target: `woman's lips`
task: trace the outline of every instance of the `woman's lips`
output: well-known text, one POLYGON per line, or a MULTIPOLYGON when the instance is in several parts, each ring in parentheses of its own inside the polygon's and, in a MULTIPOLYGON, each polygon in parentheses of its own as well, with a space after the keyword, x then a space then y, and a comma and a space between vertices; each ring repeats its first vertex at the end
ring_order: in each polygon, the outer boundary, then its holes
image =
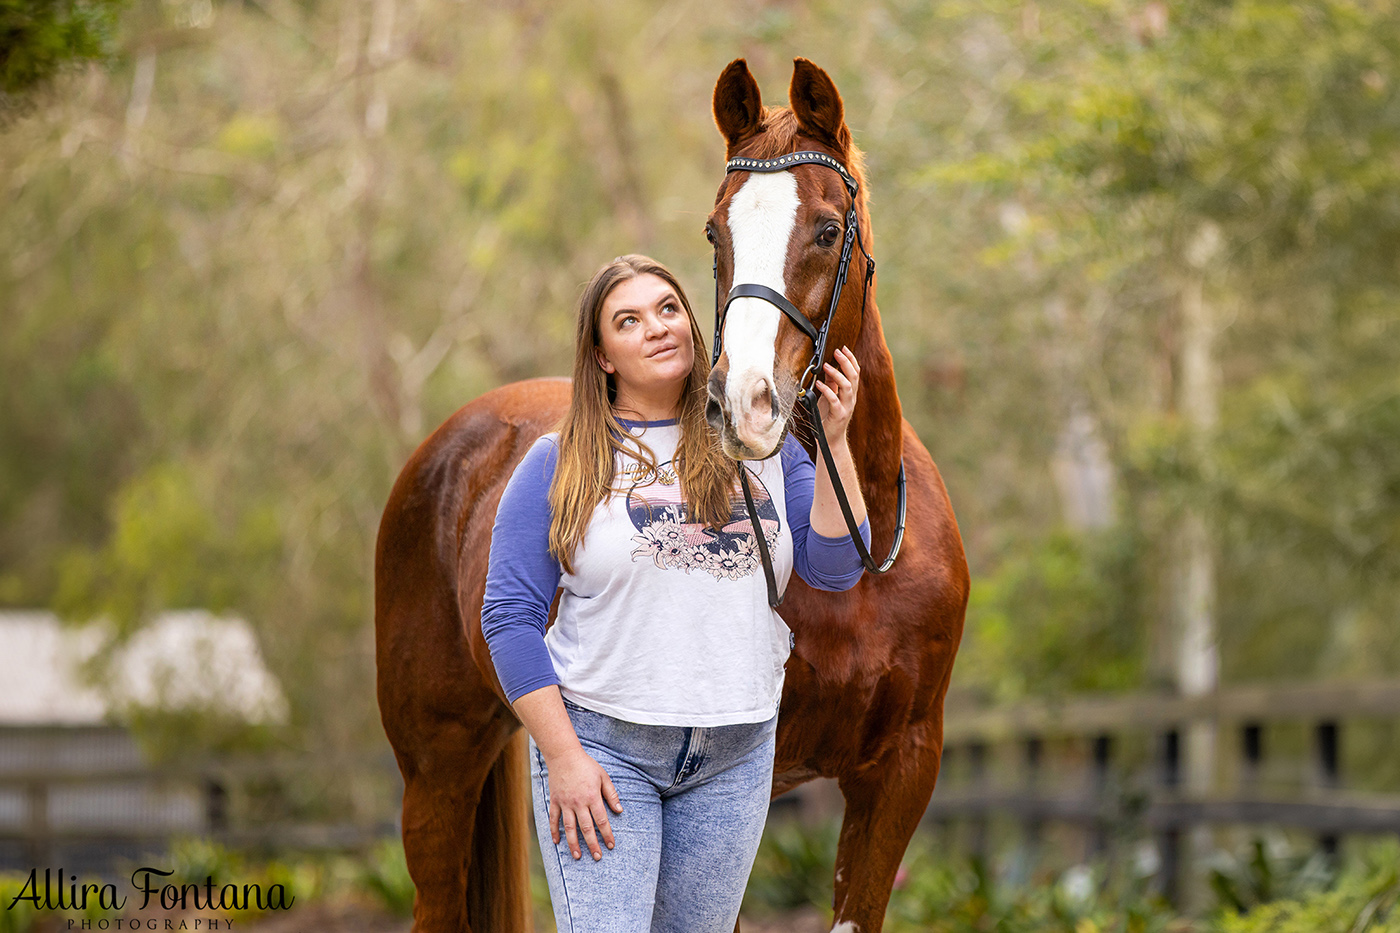
POLYGON ((661 356, 674 351, 678 349, 676 345, 669 345, 658 350, 649 355, 648 358, 657 358, 661 356))

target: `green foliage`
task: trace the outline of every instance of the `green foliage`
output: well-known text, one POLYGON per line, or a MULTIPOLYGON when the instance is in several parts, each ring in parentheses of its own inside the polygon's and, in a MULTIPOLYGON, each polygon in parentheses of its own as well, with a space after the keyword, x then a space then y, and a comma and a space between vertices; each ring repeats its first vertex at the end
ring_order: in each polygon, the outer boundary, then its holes
POLYGON ((1217 933, 1316 933, 1320 931, 1338 931, 1342 933, 1396 933, 1400 928, 1400 844, 1390 841, 1368 849, 1358 863, 1342 873, 1334 886, 1310 894, 1258 905, 1247 912, 1232 912, 1221 916, 1217 933))
POLYGON ((1288 851, 1286 846, 1260 838, 1253 840, 1243 857, 1220 853, 1209 868, 1209 882, 1219 905, 1241 913, 1278 899, 1298 899, 1329 887, 1335 879, 1335 867, 1329 857, 1317 850, 1295 853, 1288 851))
MULTIPOLYGON (((287 903, 296 908, 333 892, 334 862, 323 857, 293 857, 287 860, 256 861, 221 844, 205 838, 192 837, 176 840, 162 866, 173 874, 163 882, 178 887, 189 883, 201 888, 212 879, 216 896, 223 885, 234 884, 241 893, 245 885, 258 885, 267 905, 272 886, 281 884, 287 903)), ((229 910, 223 914, 234 921, 246 921, 265 915, 267 911, 258 909, 256 898, 250 897, 246 909, 229 910)))
POLYGON ((110 44, 118 13, 124 5, 124 0, 0 0, 0 116, 15 103, 16 98, 47 82, 64 66, 76 62, 103 59, 111 53, 110 44))
POLYGON ((170 883, 178 885, 189 883, 202 884, 211 877, 218 883, 228 883, 241 878, 247 868, 247 862, 243 856, 212 840, 196 837, 177 839, 172 845, 163 866, 172 873, 170 883))
MULTIPOLYGON (((1013 884, 1000 879, 983 860, 952 859, 936 849, 926 837, 916 836, 898 873, 886 918, 886 928, 893 933, 975 933, 1170 933, 1187 933, 1191 927, 1148 891, 1149 877, 1119 873, 1110 878, 1102 868, 1075 867, 1057 878, 1037 877, 1033 884, 1013 884)), ((831 910, 832 876, 838 830, 836 823, 812 827, 791 820, 767 827, 745 895, 744 912, 757 915, 812 906, 831 910)))
POLYGON ((907 879, 891 900, 886 925, 893 933, 928 931, 932 933, 971 933, 990 930, 999 933, 1161 933, 1190 931, 1190 925, 1159 900, 1145 894, 1144 879, 1134 879, 1121 891, 1104 884, 1103 873, 1083 866, 1072 868, 1059 878, 1029 885, 1012 885, 997 881, 986 864, 978 860, 955 864, 925 852, 913 852, 907 862, 907 879))
POLYGON ((0 933, 29 933, 41 915, 41 911, 28 901, 19 902, 14 900, 23 893, 28 881, 28 876, 23 876, 6 874, 0 876, 0 933))
MULTIPOLYGON (((276 750, 284 744, 279 726, 266 723, 249 723, 239 715, 217 709, 203 708, 169 709, 131 704, 116 707, 115 713, 132 731, 140 746, 145 760, 157 764, 186 761, 199 756, 214 758, 224 754, 239 755, 246 761, 251 754, 276 750)), ((94 674, 96 682, 103 682, 104 674, 94 674)))
MULTIPOLYGON (((899 872, 886 917, 886 928, 893 933, 1203 933, 1388 933, 1400 927, 1400 843, 1390 840, 1360 845, 1340 868, 1311 850, 1294 853, 1281 843, 1254 842, 1238 857, 1219 852, 1212 860, 1211 887, 1220 900, 1205 918, 1183 918, 1152 892, 1153 878, 1136 859, 1119 859, 1099 865, 1077 865, 1057 875, 1038 872, 1027 883, 1010 882, 984 860, 952 858, 936 848, 928 836, 915 835, 899 872)), ((808 827, 790 820, 767 827, 745 897, 745 912, 760 914, 811 906, 830 909, 837 826, 808 827)))
POLYGON ((401 840, 383 840, 373 849, 365 860, 362 868, 361 885, 391 914, 401 917, 411 917, 416 889, 409 874, 401 840))
POLYGON ((743 902, 745 911, 772 912, 808 906, 830 909, 833 891, 831 878, 840 826, 830 822, 814 828, 792 820, 773 820, 766 826, 743 902))
MULTIPOLYGON (((1160 665, 1174 587, 1172 537, 1184 509, 1204 509, 1215 534, 1222 664, 1227 679, 1381 674, 1400 670, 1400 649, 1390 630, 1400 586, 1400 338, 1400 196, 1400 21, 1387 4, 1247 2, 817 2, 755 14, 734 0, 551 7, 430 2, 374 18, 354 4, 135 4, 119 23, 132 54, 6 127, 0 159, 0 606, 54 606, 76 620, 105 614, 129 633, 162 609, 203 605, 247 617, 291 702, 291 723, 272 740, 336 763, 383 742, 373 698, 371 566, 377 522, 395 475, 416 445, 458 406, 504 381, 566 372, 576 288, 603 259, 638 249, 674 264, 706 319, 710 255, 699 232, 723 165, 708 98, 722 63, 746 54, 771 102, 781 101, 793 52, 813 58, 833 73, 869 167, 880 307, 906 412, 935 456, 956 508, 976 583, 954 684, 997 698, 1140 685, 1160 665), (1068 420, 1078 412, 1093 419, 1116 477, 1112 531, 1072 530, 1052 466, 1068 420), (1216 313, 1221 406, 1216 428, 1200 438, 1181 408, 1182 297, 1195 281, 1216 313)), ((4 80, 28 80, 71 52, 99 54, 117 5, 0 0, 4 80)), ((357 815, 394 804, 361 782, 319 777, 298 792, 304 806, 357 815)), ((200 726, 150 718, 136 724, 171 745, 200 726)))
MULTIPOLYGON (((73 922, 75 927, 86 921, 90 922, 90 928, 96 929, 98 921, 110 921, 117 917, 119 912, 102 907, 97 897, 88 892, 88 899, 85 907, 62 911, 52 911, 36 906, 29 900, 19 901, 18 897, 22 895, 27 898, 35 893, 33 889, 25 890, 29 884, 29 875, 3 874, 0 878, 0 933, 28 933, 48 928, 54 917, 64 917, 73 922)), ((102 881, 91 878, 83 878, 76 882, 80 891, 84 885, 102 885, 102 881)), ((43 891, 42 879, 38 884, 43 891)))
POLYGON ((1226 408, 1230 424, 1249 427, 1222 437, 1216 486, 1228 548, 1237 556, 1230 567, 1228 610, 1240 620, 1226 642, 1228 667, 1246 676, 1289 676, 1316 671, 1331 677, 1372 676, 1395 670, 1400 659, 1392 636, 1395 584, 1399 580, 1400 516, 1400 387, 1395 384, 1392 353, 1398 317, 1365 306, 1337 322, 1331 334, 1319 335, 1317 358, 1297 358, 1254 380, 1226 408), (1304 625, 1304 619, 1323 620, 1323 624, 1304 625))
MULTIPOLYGON (((265 896, 273 884, 282 884, 295 912, 317 903, 335 911, 350 911, 362 918, 369 903, 391 916, 405 918, 411 916, 414 886, 408 876, 401 844, 396 840, 384 840, 367 852, 360 855, 286 852, 273 859, 251 857, 208 839, 191 837, 176 840, 166 854, 154 864, 173 873, 167 877, 151 876, 153 885, 196 885, 202 894, 207 880, 212 879, 216 899, 223 885, 259 885, 265 896)), ((0 874, 0 933, 28 933, 61 928, 55 925, 56 913, 35 909, 28 901, 17 902, 13 909, 6 909, 27 883, 27 875, 0 874)), ((113 920, 119 913, 102 910, 94 901, 85 911, 62 912, 62 917, 92 921, 113 920)), ((218 913, 222 919, 244 924, 270 916, 266 911, 257 911, 255 902, 249 909, 218 913)), ((126 918, 150 920, 149 914, 130 912, 141 904, 139 896, 133 902, 128 895, 126 918)))
MULTIPOLYGON (((966 319, 952 339, 996 424, 1016 425, 1007 441, 1023 463, 1045 455, 1050 445, 1037 425, 1062 419, 1045 401, 1087 406, 1103 429, 1123 484, 1124 519, 1137 536, 1140 581, 1132 611, 1170 636, 1174 530, 1188 507, 1206 513, 1215 536, 1222 663, 1225 679, 1376 675, 1400 669, 1387 626, 1400 584, 1393 562, 1399 480, 1394 433, 1400 284, 1393 259, 1400 218, 1395 182, 1400 120, 1392 83, 1400 60, 1396 9, 1342 2, 1260 3, 957 4, 944 15, 965 41, 963 98, 984 118, 946 144, 911 175, 934 201, 958 191, 972 206, 955 222, 969 231, 948 270, 966 319), (1198 436, 1181 393, 1182 300, 1194 278, 1214 312, 1221 404, 1218 424, 1198 436), (1036 394, 1030 373, 1009 376, 1004 360, 1033 358, 1049 389, 1036 394), (1017 385, 998 399, 994 384, 1017 385)), ((986 448, 973 508, 985 508, 987 492, 999 492, 1029 538, 1049 523, 1008 481, 1005 460, 986 448)), ((1025 553, 1006 535, 980 548, 974 531, 972 556, 999 568, 1025 553)), ((915 121, 932 133, 949 126, 941 111, 915 121)), ((1025 490, 1042 490, 1026 472, 1015 472, 1025 490)), ((982 651, 970 626, 967 661, 982 651)), ((1171 638, 1158 636, 1142 643, 1163 652, 1171 638)), ((1161 671, 1150 658, 1136 676, 1161 671)))
POLYGON ((1012 549, 992 575, 975 578, 968 610, 966 638, 968 653, 959 664, 959 688, 987 692, 995 700, 1011 701, 1029 694, 1124 689, 1138 684, 1144 651, 1142 625, 1138 623, 1136 593, 1140 556, 1130 530, 1122 528, 1093 534, 1074 534, 1060 529, 1043 539, 1012 549))

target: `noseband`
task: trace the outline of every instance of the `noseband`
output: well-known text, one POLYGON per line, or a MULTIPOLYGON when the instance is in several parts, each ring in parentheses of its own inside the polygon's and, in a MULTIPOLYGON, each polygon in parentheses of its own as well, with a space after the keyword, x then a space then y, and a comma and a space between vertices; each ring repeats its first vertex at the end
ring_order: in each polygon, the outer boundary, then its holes
MULTIPOLYGON (((897 525, 889 556, 877 566, 861 537, 826 440, 818 408, 819 396, 814 387, 825 359, 828 328, 835 315, 847 276, 854 245, 859 245, 866 262, 861 309, 861 321, 876 264, 861 240, 856 212, 859 183, 838 160, 824 153, 806 150, 766 160, 734 158, 726 164, 726 174, 737 171, 769 173, 789 170, 803 164, 821 165, 839 173, 852 201, 845 217, 845 235, 826 316, 818 328, 781 293, 765 285, 753 283, 734 284, 722 308, 720 304, 716 248, 714 265, 716 317, 712 370, 721 355, 723 323, 730 305, 738 298, 755 298, 773 305, 813 342, 813 355, 798 384, 797 399, 805 404, 815 428, 814 434, 850 535, 867 571, 880 575, 892 569, 903 539, 907 505, 905 471, 902 457, 898 477, 897 525)), ((765 572, 770 606, 775 608, 782 603, 782 594, 778 593, 767 542, 758 519, 746 470, 736 461, 744 495, 765 572)))

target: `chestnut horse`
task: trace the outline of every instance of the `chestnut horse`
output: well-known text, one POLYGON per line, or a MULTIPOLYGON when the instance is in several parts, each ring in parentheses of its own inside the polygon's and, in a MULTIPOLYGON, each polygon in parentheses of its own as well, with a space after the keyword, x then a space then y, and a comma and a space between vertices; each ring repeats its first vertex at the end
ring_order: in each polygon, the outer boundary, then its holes
MULTIPOLYGON (((405 852, 417 891, 414 930, 423 933, 513 933, 530 929, 526 859, 529 795, 523 731, 504 698, 479 628, 489 540, 498 499, 515 465, 538 436, 556 427, 568 404, 567 380, 534 380, 498 388, 460 409, 413 454, 394 486, 381 523, 376 556, 377 690, 383 722, 405 780, 402 821, 405 852)), ((880 931, 898 865, 935 787, 941 751, 943 703, 965 613, 969 581, 961 540, 939 471, 902 414, 864 253, 858 254, 830 325, 830 348, 850 345, 861 366, 861 386, 848 437, 871 518, 873 553, 884 555, 894 535, 897 476, 902 458, 907 474, 908 528, 896 566, 884 575, 867 574, 847 593, 815 592, 793 575, 780 612, 796 636, 780 708, 773 793, 780 794, 818 776, 837 778, 846 803, 835 869, 835 930, 880 931)), ((840 228, 852 201, 837 172, 818 164, 803 164, 781 173, 728 172, 706 229, 716 246, 717 288, 739 280, 773 287, 817 325, 826 317, 840 245, 840 228)), ((710 389, 726 450, 749 458, 776 450, 786 429, 811 434, 795 409, 797 386, 813 349, 808 337, 772 305, 742 298, 730 307, 710 389)), ((742 59, 727 66, 714 89, 714 116, 732 158, 769 159, 799 150, 827 153, 861 183, 856 205, 864 248, 873 243, 859 153, 852 144, 839 93, 825 71, 797 58, 787 108, 764 108, 757 84, 742 59)))

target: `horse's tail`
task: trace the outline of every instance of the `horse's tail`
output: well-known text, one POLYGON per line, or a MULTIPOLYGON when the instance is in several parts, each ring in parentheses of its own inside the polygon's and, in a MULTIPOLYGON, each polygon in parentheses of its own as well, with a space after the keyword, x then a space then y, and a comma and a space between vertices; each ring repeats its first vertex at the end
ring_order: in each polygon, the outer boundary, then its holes
POLYGON ((527 847, 531 836, 529 817, 530 795, 526 732, 522 728, 508 741, 489 771, 477 805, 466 886, 466 911, 471 930, 486 933, 531 933, 533 926, 527 847))

